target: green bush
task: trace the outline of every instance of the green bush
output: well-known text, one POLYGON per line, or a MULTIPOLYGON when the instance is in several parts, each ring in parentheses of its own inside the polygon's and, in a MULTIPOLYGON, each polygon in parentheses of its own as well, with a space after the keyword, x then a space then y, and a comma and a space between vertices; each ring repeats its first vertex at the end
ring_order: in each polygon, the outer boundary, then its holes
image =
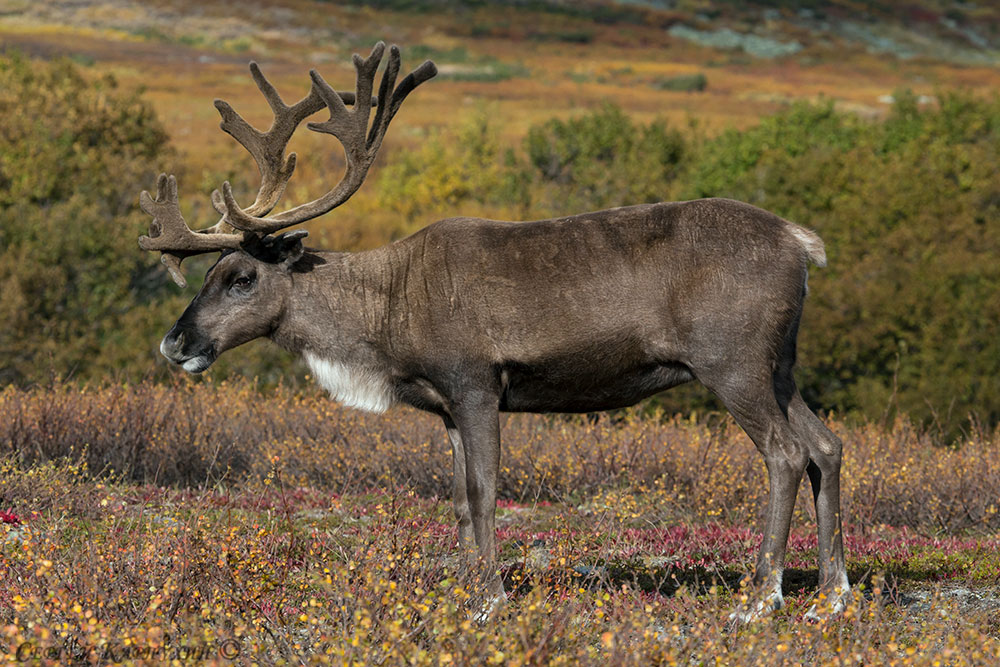
POLYGON ((618 107, 609 104, 598 110, 564 120, 554 119, 530 128, 524 143, 530 179, 535 183, 534 201, 542 211, 558 214, 566 214, 607 207, 660 201, 666 198, 668 189, 686 155, 687 143, 682 134, 658 120, 646 125, 636 123, 618 107))
POLYGON ((657 89, 683 92, 700 92, 705 90, 708 84, 706 75, 702 73, 687 75, 681 75, 673 77, 659 79, 653 83, 657 89))
POLYGON ((15 56, 0 59, 0 110, 5 122, 0 138, 0 322, 0 383, 41 381, 55 374, 88 378, 127 368, 143 368, 156 342, 141 335, 161 322, 165 281, 153 257, 137 251, 136 238, 147 221, 135 204, 139 190, 150 183, 154 162, 165 152, 167 137, 148 105, 135 94, 120 92, 110 76, 95 81, 84 78, 70 61, 45 64, 15 56))
MULTIPOLYGON (((380 172, 377 179, 378 200, 382 208, 400 214, 406 222, 418 222, 421 227, 435 218, 481 214, 483 209, 493 206, 516 206, 518 211, 525 207, 527 194, 521 174, 504 159, 495 128, 489 125, 487 109, 481 108, 456 127, 433 133, 424 140, 416 150, 398 153, 380 172)), ((394 230, 394 237, 413 230, 413 226, 405 224, 394 230)))
MULTIPOLYGON (((87 78, 71 61, 41 62, 17 56, 0 58, 0 110, 5 122, 0 137, 0 322, 0 385, 46 382, 55 376, 85 380, 166 376, 167 364, 158 353, 158 343, 194 293, 194 287, 182 293, 170 282, 154 254, 139 251, 137 237, 148 230, 149 217, 138 209, 138 192, 154 187, 156 174, 170 158, 167 136, 151 108, 136 92, 120 91, 113 77, 87 78)), ((220 375, 233 372, 259 376, 264 385, 274 384, 287 372, 288 356, 253 344, 221 359, 213 373, 220 375)), ((191 259, 184 266, 196 286, 213 257, 191 259)))
POLYGON ((830 266, 810 273, 811 292, 800 337, 800 380, 808 400, 819 407, 874 417, 900 410, 923 422, 936 424, 949 436, 956 435, 969 414, 991 425, 1000 419, 1000 194, 995 177, 1000 161, 1000 103, 960 94, 943 94, 938 108, 919 109, 912 95, 903 92, 884 122, 866 123, 826 105, 798 105, 745 132, 728 132, 708 143, 693 162, 680 191, 682 197, 727 196, 754 203, 818 231, 826 242, 830 266))

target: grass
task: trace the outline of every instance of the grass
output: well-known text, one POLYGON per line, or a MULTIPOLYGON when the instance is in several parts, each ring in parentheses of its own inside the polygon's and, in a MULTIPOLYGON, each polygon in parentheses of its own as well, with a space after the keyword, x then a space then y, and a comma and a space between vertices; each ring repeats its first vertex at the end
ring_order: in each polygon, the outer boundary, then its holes
POLYGON ((476 584, 455 556, 456 530, 447 498, 450 462, 442 428, 426 416, 400 409, 378 418, 341 410, 323 398, 280 390, 263 400, 249 383, 182 384, 172 388, 143 385, 79 390, 69 386, 0 393, 0 508, 0 643, 8 658, 84 656, 125 659, 190 655, 270 662, 417 664, 695 664, 720 660, 722 664, 987 664, 1000 658, 1000 464, 995 455, 999 434, 976 434, 960 448, 944 450, 906 424, 853 426, 830 422, 847 443, 844 479, 845 548, 856 595, 844 616, 813 627, 800 619, 816 595, 816 544, 810 505, 803 492, 790 541, 785 591, 788 606, 770 618, 734 631, 726 628, 727 613, 740 597, 739 577, 751 567, 760 538, 755 529, 764 496, 763 467, 752 447, 731 423, 633 415, 596 421, 523 416, 506 419, 498 517, 500 558, 511 602, 484 626, 473 622, 476 584))
MULTIPOLYGON (((14 457, 23 467, 67 459, 86 463, 90 471, 125 474, 130 483, 193 487, 217 484, 240 484, 267 476, 274 456, 281 457, 285 481, 301 486, 314 486, 341 493, 402 483, 420 495, 445 497, 450 493, 451 457, 438 418, 402 408, 380 417, 341 408, 322 396, 279 388, 264 401, 248 382, 197 383, 184 381, 172 387, 147 383, 80 390, 72 384, 58 384, 48 389, 22 390, 9 386, 0 393, 0 457, 14 457)), ((767 493, 763 466, 752 443, 728 417, 700 420, 654 415, 647 418, 639 411, 595 420, 511 414, 504 421, 504 449, 499 481, 501 497, 523 504, 543 500, 582 504, 583 498, 612 507, 631 507, 629 498, 646 498, 644 512, 735 524, 753 522, 767 493)), ((902 419, 891 425, 830 423, 845 443, 843 506, 845 519, 866 526, 888 525, 951 534, 1000 530, 1000 460, 995 455, 1000 433, 974 433, 958 448, 943 448, 902 419)), ((799 520, 812 520, 810 496, 804 488, 798 506, 799 520)))
MULTIPOLYGON (((512 602, 486 625, 473 623, 474 585, 452 557, 455 534, 446 502, 399 488, 339 495, 285 484, 278 460, 271 474, 244 489, 167 490, 157 487, 87 482, 85 470, 71 466, 40 467, 30 476, 36 488, 60 493, 62 501, 30 511, 22 525, 8 524, 4 552, 4 637, 8 654, 132 657, 192 654, 287 662, 421 664, 475 663, 524 664, 690 663, 717 657, 736 664, 780 664, 759 650, 769 646, 791 664, 805 660, 818 664, 931 664, 936 657, 950 664, 983 664, 998 657, 997 606, 968 604, 994 582, 973 564, 987 555, 996 569, 996 541, 948 541, 940 551, 953 565, 937 583, 925 582, 922 540, 904 532, 848 540, 848 559, 856 586, 855 600, 841 619, 817 626, 802 625, 801 615, 814 599, 813 583, 800 574, 786 586, 788 606, 768 620, 732 633, 725 628, 726 614, 740 592, 735 580, 751 559, 756 540, 748 529, 710 524, 637 530, 609 513, 590 515, 564 503, 524 506, 508 502, 500 512, 503 568, 512 602), (90 510, 66 511, 70 503, 90 510)), ((812 559, 816 545, 799 529, 791 541, 790 562, 812 559)))

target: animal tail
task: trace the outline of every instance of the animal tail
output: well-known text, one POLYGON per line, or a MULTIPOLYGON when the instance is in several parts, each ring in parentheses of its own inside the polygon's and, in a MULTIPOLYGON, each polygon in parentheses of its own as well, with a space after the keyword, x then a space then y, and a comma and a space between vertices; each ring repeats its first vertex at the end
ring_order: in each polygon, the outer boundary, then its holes
POLYGON ((800 243, 807 254, 809 260, 818 267, 825 267, 827 262, 824 244, 822 240, 817 234, 794 223, 788 222, 788 229, 800 243))

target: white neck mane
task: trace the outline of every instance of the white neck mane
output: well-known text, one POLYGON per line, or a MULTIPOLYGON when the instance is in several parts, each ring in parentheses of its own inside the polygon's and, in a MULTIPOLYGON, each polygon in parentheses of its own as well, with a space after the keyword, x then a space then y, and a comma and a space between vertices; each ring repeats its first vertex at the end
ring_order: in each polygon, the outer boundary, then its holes
POLYGON ((376 413, 383 413, 397 401, 387 376, 383 373, 372 368, 358 365, 349 365, 339 361, 332 361, 322 358, 310 351, 304 351, 304 357, 313 375, 322 387, 328 391, 333 399, 345 406, 376 413))

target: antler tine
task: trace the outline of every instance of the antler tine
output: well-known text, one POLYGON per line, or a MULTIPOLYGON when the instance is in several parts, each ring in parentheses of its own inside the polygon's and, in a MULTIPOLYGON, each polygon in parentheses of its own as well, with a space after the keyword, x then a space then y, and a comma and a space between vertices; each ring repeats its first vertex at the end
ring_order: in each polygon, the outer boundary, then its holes
POLYGON ((367 145, 369 149, 375 142, 380 132, 384 134, 386 125, 382 124, 385 116, 386 106, 385 102, 394 88, 400 65, 400 59, 399 48, 393 44, 390 48, 390 54, 386 69, 381 79, 378 97, 379 103, 371 129, 368 135, 367 145))
MULTIPOLYGON (((360 187, 377 153, 389 124, 407 95, 420 84, 436 75, 437 69, 431 61, 427 61, 407 76, 396 89, 392 90, 399 68, 399 48, 391 46, 389 61, 380 86, 375 122, 369 131, 370 108, 366 105, 355 105, 351 111, 346 108, 344 95, 333 90, 315 70, 309 72, 314 85, 310 95, 315 94, 325 103, 330 113, 328 121, 307 123, 310 130, 334 135, 343 145, 347 162, 347 166, 343 179, 329 192, 317 199, 266 219, 253 214, 250 209, 241 209, 233 197, 229 183, 223 184, 222 196, 226 209, 226 220, 236 228, 249 232, 268 234, 322 215, 343 203, 360 187)), ((353 61, 357 72, 356 99, 370 98, 376 73, 385 49, 384 42, 378 42, 367 59, 355 54, 353 61)))
POLYGON ((144 251, 161 251, 161 262, 165 265, 174 281, 183 288, 187 284, 180 270, 180 264, 183 259, 192 255, 238 247, 243 238, 243 234, 207 233, 196 233, 189 228, 182 215, 179 206, 177 183, 173 175, 162 174, 158 177, 156 199, 152 198, 146 190, 140 194, 140 206, 142 210, 153 217, 148 236, 140 236, 139 245, 144 251))
POLYGON ((377 151, 392 119, 398 111, 406 97, 420 84, 434 77, 438 71, 436 66, 432 61, 427 60, 405 77, 398 87, 393 90, 387 105, 384 100, 388 91, 392 89, 399 66, 400 55, 398 47, 393 45, 390 50, 390 61, 382 81, 379 97, 379 108, 368 141, 369 145, 377 151))
MULTIPOLYGON (((217 99, 214 103, 222 118, 220 127, 240 143, 254 158, 261 176, 261 184, 255 201, 245 211, 248 215, 261 216, 270 212, 279 200, 295 168, 296 158, 295 153, 285 156, 285 150, 292 135, 302 120, 324 107, 325 103, 313 90, 304 98, 292 106, 285 104, 275 88, 265 77, 256 62, 250 62, 251 75, 273 112, 274 118, 270 128, 264 133, 249 125, 225 100, 217 99)), ((215 191, 213 195, 213 202, 218 210, 221 198, 215 191)), ((217 227, 228 222, 222 219, 217 227)))
MULTIPOLYGON (((250 70, 254 81, 268 103, 274 115, 270 128, 264 133, 249 125, 227 102, 220 99, 215 100, 215 106, 222 117, 221 128, 233 137, 250 152, 257 164, 261 177, 261 185, 254 203, 243 210, 248 216, 263 216, 270 212, 280 199, 294 171, 296 164, 296 156, 293 152, 286 157, 285 152, 289 140, 304 119, 328 105, 314 85, 308 95, 290 107, 285 103, 276 89, 263 74, 257 62, 250 62, 250 70)), ((354 105, 357 99, 371 99, 370 93, 358 97, 354 92, 334 92, 344 103, 354 105)), ((213 194, 213 203, 221 215, 225 216, 227 210, 222 196, 217 189, 213 194)), ((224 217, 215 227, 224 232, 227 222, 224 217)))
MULTIPOLYGON (((384 42, 379 41, 375 46, 367 59, 362 59, 359 55, 355 54, 352 59, 357 72, 356 93, 358 99, 370 98, 373 88, 373 82, 384 53, 385 47, 384 42)), ((361 106, 355 108, 351 116, 356 132, 360 135, 361 143, 364 146, 364 137, 367 132, 370 113, 370 107, 361 106)), ((317 73, 316 78, 325 99, 329 97, 331 89, 317 73)), ((316 130, 314 123, 309 124, 310 129, 316 130)))

